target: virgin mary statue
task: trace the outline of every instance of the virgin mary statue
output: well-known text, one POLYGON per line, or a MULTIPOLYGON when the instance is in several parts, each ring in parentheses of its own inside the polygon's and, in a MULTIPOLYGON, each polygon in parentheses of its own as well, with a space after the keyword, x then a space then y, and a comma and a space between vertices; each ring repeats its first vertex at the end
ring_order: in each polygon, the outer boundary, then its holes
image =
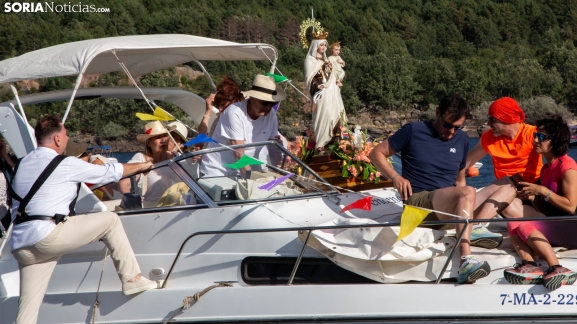
POLYGON ((316 140, 316 148, 322 148, 330 141, 340 125, 340 116, 343 115, 343 119, 346 120, 344 107, 340 92, 340 88, 337 84, 336 73, 331 73, 331 66, 325 53, 327 48, 327 43, 326 39, 313 39, 306 57, 304 65, 306 88, 310 95, 312 106, 312 116, 314 133, 316 140))

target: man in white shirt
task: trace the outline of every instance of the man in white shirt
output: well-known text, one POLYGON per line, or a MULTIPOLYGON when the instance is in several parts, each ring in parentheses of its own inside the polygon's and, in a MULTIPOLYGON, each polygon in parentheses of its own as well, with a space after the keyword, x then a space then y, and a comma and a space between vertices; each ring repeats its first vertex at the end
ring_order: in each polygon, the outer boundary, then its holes
MULTIPOLYGON (((277 113, 271 108, 287 96, 282 88, 278 87, 272 78, 264 75, 256 75, 251 90, 242 93, 249 99, 229 105, 223 112, 211 138, 220 143, 226 145, 234 145, 266 141, 272 139, 279 140, 277 113)), ((224 166, 235 162, 245 154, 266 162, 268 153, 267 149, 254 148, 238 149, 231 151, 225 151, 203 155, 200 171, 204 177, 225 176, 233 176, 238 175, 238 171, 224 166)), ((209 142, 207 148, 220 147, 217 143, 209 142)), ((249 165, 240 171, 252 170, 249 165)))
POLYGON ((65 127, 57 116, 50 115, 42 118, 37 122, 35 132, 38 148, 26 155, 17 167, 13 185, 14 198, 13 203, 12 218, 15 224, 11 237, 12 252, 19 265, 20 275, 20 295, 18 315, 16 323, 36 323, 40 306, 47 288, 50 277, 60 257, 89 243, 102 239, 109 250, 122 284, 122 290, 125 295, 132 294, 155 288, 157 283, 141 276, 138 264, 118 216, 111 212, 106 212, 70 217, 63 216, 74 214, 73 207, 80 182, 97 183, 114 182, 131 173, 148 170, 152 166, 151 162, 132 164, 109 163, 104 165, 91 164, 74 157, 68 157, 62 160, 30 199, 26 197, 41 174, 54 159, 65 151, 68 140, 65 127), (20 208, 22 200, 24 208, 20 208))

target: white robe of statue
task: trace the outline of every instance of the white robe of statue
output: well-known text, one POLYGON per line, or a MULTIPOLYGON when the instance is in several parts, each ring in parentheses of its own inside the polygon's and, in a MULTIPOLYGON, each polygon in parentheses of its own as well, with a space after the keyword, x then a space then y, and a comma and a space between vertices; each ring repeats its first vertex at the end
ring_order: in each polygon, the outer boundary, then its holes
MULTIPOLYGON (((324 90, 316 103, 316 108, 312 116, 313 122, 313 129, 316 140, 316 148, 323 147, 330 141, 333 135, 333 129, 340 119, 341 114, 346 121, 343 102, 341 97, 340 88, 336 83, 336 73, 331 73, 325 84, 324 90)), ((310 92, 310 87, 314 77, 321 68, 327 59, 326 54, 327 40, 312 40, 304 65, 306 86, 307 92, 310 92), (316 59, 318 47, 320 43, 325 43, 325 50, 323 53, 323 59, 316 59)), ((309 94, 312 103, 312 99, 315 94, 309 94)))

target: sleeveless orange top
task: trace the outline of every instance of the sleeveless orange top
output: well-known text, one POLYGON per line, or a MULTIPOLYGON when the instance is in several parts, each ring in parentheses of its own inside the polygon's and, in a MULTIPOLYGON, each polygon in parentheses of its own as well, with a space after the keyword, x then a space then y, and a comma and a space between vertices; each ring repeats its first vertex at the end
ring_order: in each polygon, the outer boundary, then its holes
POLYGON ((521 123, 518 133, 511 141, 503 136, 495 137, 491 130, 485 131, 481 137, 481 144, 485 151, 491 155, 494 168, 495 177, 499 179, 505 176, 510 176, 516 173, 520 173, 526 181, 532 183, 536 182, 540 175, 540 171, 543 165, 541 155, 533 152, 534 134, 537 130, 536 126, 521 123))

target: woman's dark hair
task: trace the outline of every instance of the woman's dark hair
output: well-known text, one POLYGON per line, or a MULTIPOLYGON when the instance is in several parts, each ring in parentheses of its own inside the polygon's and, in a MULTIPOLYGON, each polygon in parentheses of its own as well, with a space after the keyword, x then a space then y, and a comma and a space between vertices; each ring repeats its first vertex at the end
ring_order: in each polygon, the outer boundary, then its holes
POLYGON ((217 90, 214 101, 215 107, 220 107, 220 103, 233 103, 238 102, 244 100, 244 96, 243 96, 237 83, 230 77, 225 75, 222 80, 217 86, 216 90, 217 90))
POLYGON ((449 118, 448 122, 453 122, 459 119, 464 116, 467 118, 469 117, 469 107, 465 101, 460 95, 456 94, 451 94, 446 96, 441 99, 438 107, 439 109, 440 116, 444 116, 447 111, 449 114, 449 118))
POLYGON ((52 135, 61 131, 62 129, 61 119, 55 115, 46 115, 38 120, 35 127, 35 135, 37 143, 41 143, 48 137, 52 135))
POLYGON ((571 137, 571 133, 567 124, 560 115, 555 114, 547 113, 544 118, 536 121, 537 128, 543 127, 543 129, 551 138, 551 148, 552 152, 555 157, 559 157, 567 154, 571 137))

